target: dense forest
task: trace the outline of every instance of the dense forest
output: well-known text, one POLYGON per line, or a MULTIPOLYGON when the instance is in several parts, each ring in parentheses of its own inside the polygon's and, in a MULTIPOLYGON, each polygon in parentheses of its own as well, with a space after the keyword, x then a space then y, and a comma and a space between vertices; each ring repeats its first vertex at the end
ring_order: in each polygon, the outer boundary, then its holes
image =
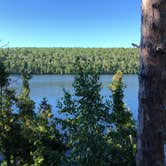
POLYGON ((123 95, 125 86, 123 82, 123 74, 119 70, 113 77, 112 82, 110 85, 110 94, 111 98, 104 100, 100 93, 101 90, 100 75, 93 61, 88 58, 77 58, 74 66, 76 73, 73 85, 74 91, 72 94, 64 89, 64 96, 58 103, 57 107, 60 114, 65 114, 66 118, 61 119, 54 116, 52 108, 45 98, 41 102, 40 107, 35 110, 35 102, 30 98, 29 93, 30 93, 29 82, 31 75, 27 69, 22 70, 22 90, 20 94, 16 95, 15 90, 9 86, 9 75, 6 71, 5 66, 0 62, 0 144, 0 156, 3 160, 0 160, 0 165, 5 166, 66 166, 70 165, 81 166, 90 166, 94 165, 99 166, 121 166, 135 166, 136 140, 136 132, 135 123, 130 112, 125 106, 123 99, 124 95, 123 95))
POLYGON ((91 59, 94 63, 98 70, 102 74, 114 74, 117 70, 121 70, 125 74, 135 74, 138 72, 139 64, 139 50, 135 48, 12 48, 8 49, 0 49, 0 57, 3 61, 8 72, 15 74, 20 74, 22 70, 26 67, 33 74, 75 74, 74 64, 78 56, 79 57, 87 57, 91 59))

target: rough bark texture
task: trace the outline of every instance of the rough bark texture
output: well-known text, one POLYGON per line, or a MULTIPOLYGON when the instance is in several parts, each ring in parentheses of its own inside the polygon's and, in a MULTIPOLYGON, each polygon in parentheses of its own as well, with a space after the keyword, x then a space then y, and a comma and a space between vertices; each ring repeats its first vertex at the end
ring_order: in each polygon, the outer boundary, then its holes
POLYGON ((142 0, 142 26, 141 30, 142 36, 141 35, 140 61, 139 84, 139 113, 138 117, 139 121, 138 131, 137 150, 137 154, 136 158, 137 166, 156 166, 164 164, 164 143, 166 139, 166 0, 142 0))

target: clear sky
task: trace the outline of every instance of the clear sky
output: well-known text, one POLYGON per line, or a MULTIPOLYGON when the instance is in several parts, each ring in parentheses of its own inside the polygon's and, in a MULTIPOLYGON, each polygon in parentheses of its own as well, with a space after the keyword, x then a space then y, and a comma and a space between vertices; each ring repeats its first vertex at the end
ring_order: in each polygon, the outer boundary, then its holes
POLYGON ((12 47, 131 47, 131 42, 139 43, 140 37, 140 12, 141 0, 0 0, 0 39, 4 42, 10 42, 9 46, 12 47))

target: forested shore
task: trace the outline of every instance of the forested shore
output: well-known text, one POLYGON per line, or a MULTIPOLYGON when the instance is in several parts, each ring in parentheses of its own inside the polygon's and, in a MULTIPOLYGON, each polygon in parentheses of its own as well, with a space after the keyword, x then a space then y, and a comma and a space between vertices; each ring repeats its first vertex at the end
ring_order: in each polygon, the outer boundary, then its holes
POLYGON ((123 101, 125 84, 123 82, 123 75, 121 71, 119 71, 113 76, 111 84, 109 85, 110 93, 110 97, 106 98, 100 94, 101 90, 100 75, 94 66, 94 62, 88 59, 77 58, 74 65, 76 74, 72 85, 74 89, 72 93, 64 89, 64 95, 58 102, 57 107, 59 115, 65 115, 65 118, 59 118, 53 114, 53 109, 45 97, 41 102, 39 108, 35 108, 35 102, 30 97, 30 91, 29 80, 32 78, 30 73, 26 68, 22 72, 22 86, 20 94, 16 94, 14 89, 10 86, 10 78, 2 62, 0 60, 0 145, 0 166, 67 166, 71 165, 80 166, 90 166, 94 165, 99 166, 135 166, 136 142, 136 126, 132 114, 125 105, 123 101))
POLYGON ((94 63, 94 67, 96 67, 100 74, 114 74, 117 70, 121 70, 125 74, 134 74, 138 73, 139 63, 139 50, 136 48, 8 48, 2 49, 1 47, 0 52, 0 57, 3 61, 6 68, 9 73, 14 74, 20 74, 25 67, 33 74, 75 74, 74 64, 78 56, 79 57, 83 57, 91 59, 94 63))

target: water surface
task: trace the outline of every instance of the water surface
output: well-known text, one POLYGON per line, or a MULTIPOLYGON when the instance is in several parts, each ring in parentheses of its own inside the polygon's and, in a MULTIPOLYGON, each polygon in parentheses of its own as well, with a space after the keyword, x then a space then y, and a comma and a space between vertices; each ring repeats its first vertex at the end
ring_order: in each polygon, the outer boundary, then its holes
MULTIPOLYGON (((47 98, 49 103, 52 105, 54 112, 55 115, 57 115, 57 107, 56 109, 57 102, 62 96, 63 98, 63 88, 67 89, 68 90, 72 93, 73 91, 72 84, 74 77, 73 75, 34 75, 32 79, 30 81, 30 96, 36 103, 36 107, 38 107, 40 102, 44 96, 45 97, 47 98)), ((131 111, 132 112, 135 119, 137 119, 138 99, 138 79, 137 75, 124 75, 124 82, 126 86, 126 88, 124 94, 125 95, 124 100, 127 106, 131 111)), ((102 84, 102 87, 101 94, 107 98, 109 98, 111 94, 110 90, 109 89, 109 83, 110 85, 112 79, 112 75, 101 75, 100 80, 102 84)), ((19 92, 20 94, 22 80, 20 75, 11 75, 11 86, 15 88, 18 94, 19 92)))

